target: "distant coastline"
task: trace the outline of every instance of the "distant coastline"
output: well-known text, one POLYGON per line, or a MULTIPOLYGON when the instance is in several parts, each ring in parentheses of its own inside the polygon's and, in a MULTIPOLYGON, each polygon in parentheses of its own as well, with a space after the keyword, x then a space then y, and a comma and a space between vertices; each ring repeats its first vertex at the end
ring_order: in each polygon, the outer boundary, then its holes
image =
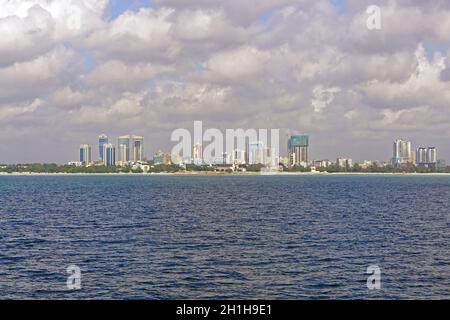
POLYGON ((163 175, 216 175, 220 176, 225 175, 390 175, 445 175, 450 174, 450 167, 440 168, 429 168, 408 166, 399 168, 392 166, 380 167, 376 165, 369 167, 363 167, 355 165, 351 167, 347 166, 336 166, 322 167, 286 166, 281 164, 278 166, 267 167, 263 165, 197 165, 193 164, 179 165, 150 164, 140 165, 140 163, 123 166, 103 166, 99 165, 87 166, 61 165, 55 164, 35 164, 0 165, 0 175, 44 175, 48 174, 57 175, 154 175, 158 174, 163 175))
POLYGON ((398 176, 450 176, 450 173, 398 173, 391 173, 387 172, 383 173, 379 172, 278 172, 272 173, 250 172, 236 172, 232 173, 222 172, 208 172, 186 172, 164 173, 44 173, 22 172, 14 172, 12 173, 0 172, 0 177, 15 176, 94 176, 398 176))

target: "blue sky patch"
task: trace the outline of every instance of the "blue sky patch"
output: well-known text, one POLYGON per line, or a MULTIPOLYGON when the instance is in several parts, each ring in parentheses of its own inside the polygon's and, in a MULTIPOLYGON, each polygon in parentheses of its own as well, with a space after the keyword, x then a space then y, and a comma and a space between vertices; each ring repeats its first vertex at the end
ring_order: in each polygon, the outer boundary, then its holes
POLYGON ((151 0, 111 0, 110 4, 111 18, 114 19, 121 15, 123 13, 128 10, 134 11, 138 11, 141 8, 152 7, 152 5, 151 0))
POLYGON ((341 15, 345 13, 347 7, 346 0, 329 0, 331 4, 335 7, 337 12, 341 15))

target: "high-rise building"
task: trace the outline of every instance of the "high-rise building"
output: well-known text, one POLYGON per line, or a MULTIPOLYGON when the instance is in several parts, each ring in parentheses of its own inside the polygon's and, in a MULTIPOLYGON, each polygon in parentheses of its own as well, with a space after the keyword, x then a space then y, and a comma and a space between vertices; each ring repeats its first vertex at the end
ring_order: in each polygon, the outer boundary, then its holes
POLYGON ((431 166, 436 166, 437 162, 437 151, 435 147, 429 147, 427 150, 427 163, 431 166))
POLYGON ((202 143, 197 143, 193 145, 193 153, 192 151, 193 163, 196 165, 202 165, 203 163, 203 147, 202 143))
POLYGON ((135 135, 131 137, 132 145, 132 156, 133 154, 132 161, 134 162, 143 161, 144 159, 144 137, 135 135))
POLYGON ((114 145, 109 143, 103 145, 103 161, 104 165, 108 167, 117 165, 116 164, 116 150, 114 145))
POLYGON ((290 166, 299 165, 306 166, 309 161, 309 151, 308 153, 309 145, 309 135, 294 135, 289 138, 288 142, 289 162, 290 166))
POLYGON ((393 153, 393 159, 392 161, 394 166, 402 166, 413 163, 413 156, 411 146, 411 142, 406 140, 403 140, 399 139, 394 142, 393 153))
POLYGON ((88 144, 84 144, 80 146, 80 162, 86 165, 90 164, 92 159, 91 158, 91 148, 88 144))
POLYGON ((135 135, 125 135, 118 138, 118 165, 125 165, 131 162, 140 162, 144 160, 144 137, 135 135))
POLYGON ((419 147, 417 150, 416 155, 416 164, 420 166, 426 164, 428 160, 427 159, 427 149, 423 147, 419 147))
POLYGON ((127 145, 122 143, 118 146, 117 157, 117 161, 118 165, 126 165, 129 163, 129 159, 128 156, 129 150, 127 145))
POLYGON ((435 147, 431 147, 425 148, 426 147, 421 147, 417 149, 416 158, 416 165, 420 167, 436 167, 438 162, 437 157, 437 151, 435 147))
POLYGON ((119 165, 123 165, 128 163, 129 161, 130 163, 130 150, 131 136, 127 135, 126 136, 122 136, 118 138, 118 161, 119 165))
POLYGON ((104 161, 104 145, 109 143, 109 141, 108 137, 104 134, 103 134, 99 136, 99 150, 100 160, 103 161, 104 161))
POLYGON ((257 142, 253 142, 249 143, 248 148, 248 164, 252 165, 263 164, 264 164, 265 160, 264 153, 265 149, 264 144, 262 141, 255 141, 257 142))

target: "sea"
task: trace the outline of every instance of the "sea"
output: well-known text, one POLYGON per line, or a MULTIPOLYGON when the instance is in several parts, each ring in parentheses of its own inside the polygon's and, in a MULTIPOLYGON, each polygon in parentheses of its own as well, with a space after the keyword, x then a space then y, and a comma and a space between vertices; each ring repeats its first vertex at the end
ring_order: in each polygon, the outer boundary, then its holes
POLYGON ((256 175, 190 176, 127 175, 99 176, 0 176, 0 299, 141 299, 145 300, 176 299, 285 299, 289 300, 332 299, 450 299, 450 176, 362 176, 330 175, 260 176, 256 175))

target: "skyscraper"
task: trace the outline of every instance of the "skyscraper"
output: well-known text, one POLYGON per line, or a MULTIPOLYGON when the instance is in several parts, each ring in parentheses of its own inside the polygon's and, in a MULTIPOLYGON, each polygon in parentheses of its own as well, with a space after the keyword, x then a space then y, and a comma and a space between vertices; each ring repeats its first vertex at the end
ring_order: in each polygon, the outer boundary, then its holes
POLYGON ((103 147, 103 151, 104 159, 103 161, 104 165, 108 167, 117 165, 116 164, 116 150, 114 145, 112 144, 104 144, 103 147))
POLYGON ((197 143, 193 145, 192 155, 193 159, 193 163, 197 165, 202 165, 203 163, 203 147, 202 143, 197 143))
POLYGON ((427 161, 428 165, 432 166, 436 166, 437 162, 437 151, 435 147, 429 147, 427 150, 427 161))
POLYGON ((308 153, 309 145, 309 135, 294 135, 289 138, 288 142, 289 162, 290 166, 297 165, 302 165, 304 166, 308 164, 309 160, 309 151, 308 153))
POLYGON ((435 147, 431 147, 425 148, 426 147, 421 147, 417 149, 416 158, 416 165, 420 167, 437 167, 437 161, 438 163, 437 156, 437 151, 435 147))
POLYGON ((416 155, 416 164, 420 166, 426 164, 428 160, 427 159, 427 149, 423 147, 419 147, 417 150, 416 155))
POLYGON ((264 151, 265 151, 263 142, 261 141, 255 141, 257 142, 253 142, 249 143, 248 148, 248 158, 249 156, 248 162, 250 165, 263 164, 264 164, 264 151))
POLYGON ((411 142, 406 140, 403 140, 399 139, 394 142, 393 153, 393 159, 392 161, 394 166, 401 166, 409 164, 413 162, 413 158, 411 146, 411 142))
POLYGON ((124 136, 119 137, 118 142, 118 161, 119 165, 123 165, 128 163, 130 160, 130 147, 131 137, 128 135, 124 136))
POLYGON ((103 161, 104 161, 104 145, 109 143, 109 141, 108 137, 104 134, 103 134, 99 136, 99 150, 100 160, 103 161))
POLYGON ((86 165, 87 165, 91 163, 91 148, 88 144, 84 144, 80 146, 80 162, 86 165))
POLYGON ((132 161, 134 162, 143 161, 144 159, 144 137, 140 136, 133 136, 131 137, 132 145, 132 154, 133 156, 132 161))
POLYGON ((132 135, 125 135, 118 138, 118 163, 121 165, 127 164, 130 162, 136 162, 144 160, 144 137, 135 135, 131 136, 132 135))

